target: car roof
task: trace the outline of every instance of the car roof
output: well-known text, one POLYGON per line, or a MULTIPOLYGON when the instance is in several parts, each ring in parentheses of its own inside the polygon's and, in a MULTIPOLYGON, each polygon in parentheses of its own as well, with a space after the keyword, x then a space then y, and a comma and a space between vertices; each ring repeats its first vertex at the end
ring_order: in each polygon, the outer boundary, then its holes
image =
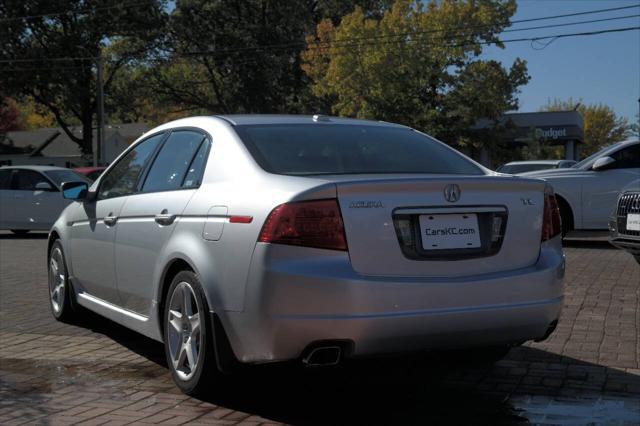
POLYGON ((354 125, 361 125, 408 128, 400 124, 378 121, 338 117, 318 114, 316 115, 297 115, 257 114, 235 115, 215 115, 213 117, 225 120, 233 125, 254 125, 277 124, 301 124, 324 123, 354 125))
POLYGON ((61 167, 41 165, 17 165, 15 166, 4 166, 0 167, 0 169, 18 169, 31 170, 43 172, 45 171, 60 170, 69 170, 69 169, 61 167))
POLYGON ((535 164, 556 164, 565 161, 574 161, 572 160, 566 160, 562 159, 560 160, 539 160, 517 161, 511 162, 504 164, 507 165, 516 165, 535 164))
POLYGON ((73 171, 80 172, 84 172, 101 171, 106 169, 106 167, 102 166, 97 166, 95 167, 91 166, 87 166, 85 167, 80 167, 72 168, 73 171))

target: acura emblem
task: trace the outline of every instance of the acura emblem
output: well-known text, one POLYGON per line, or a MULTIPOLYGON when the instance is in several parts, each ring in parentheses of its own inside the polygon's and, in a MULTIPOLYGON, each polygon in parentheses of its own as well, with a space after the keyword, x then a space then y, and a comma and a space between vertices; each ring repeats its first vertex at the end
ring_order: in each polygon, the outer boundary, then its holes
POLYGON ((446 186, 445 185, 444 192, 443 190, 445 200, 449 202, 455 202, 459 200, 460 198, 461 192, 460 187, 456 184, 450 184, 446 186))

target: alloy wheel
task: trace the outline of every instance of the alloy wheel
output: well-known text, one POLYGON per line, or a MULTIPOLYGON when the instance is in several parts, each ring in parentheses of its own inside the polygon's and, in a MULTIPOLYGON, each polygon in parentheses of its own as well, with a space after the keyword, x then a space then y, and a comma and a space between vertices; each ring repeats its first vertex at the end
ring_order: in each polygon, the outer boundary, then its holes
POLYGON ((190 379, 196 373, 201 348, 203 343, 203 338, 200 325, 200 309, 193 288, 189 283, 182 281, 175 288, 170 298, 167 322, 168 349, 174 369, 180 379, 186 381, 190 379))
POLYGON ((59 247, 56 247, 51 254, 49 264, 49 281, 50 299, 53 310, 56 315, 58 315, 62 312, 65 298, 66 273, 62 253, 59 247))

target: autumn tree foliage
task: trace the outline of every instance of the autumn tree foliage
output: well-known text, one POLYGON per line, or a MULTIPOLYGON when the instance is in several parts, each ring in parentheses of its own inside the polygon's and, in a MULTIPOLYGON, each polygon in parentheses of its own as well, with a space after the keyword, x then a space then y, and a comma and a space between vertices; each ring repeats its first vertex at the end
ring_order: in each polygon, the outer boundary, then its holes
POLYGON ((547 105, 540 110, 545 111, 568 111, 577 110, 582 115, 584 124, 584 144, 581 150, 582 157, 585 157, 595 152, 608 145, 624 140, 633 134, 633 127, 625 117, 618 116, 612 108, 602 103, 586 104, 580 99, 575 100, 571 98, 566 100, 554 99, 548 101, 547 105))
POLYGON ((312 81, 313 93, 327 102, 331 113, 362 118, 373 118, 403 123, 428 132, 448 142, 456 142, 463 139, 477 119, 483 117, 497 120, 506 110, 517 109, 517 89, 528 81, 526 63, 518 58, 508 70, 496 61, 485 60, 480 57, 485 44, 493 43, 503 48, 497 35, 507 26, 516 9, 515 1, 461 1, 447 0, 427 2, 399 0, 379 18, 368 16, 360 7, 347 15, 336 25, 328 19, 319 23, 314 34, 307 37, 307 49, 302 53, 303 69, 312 81))

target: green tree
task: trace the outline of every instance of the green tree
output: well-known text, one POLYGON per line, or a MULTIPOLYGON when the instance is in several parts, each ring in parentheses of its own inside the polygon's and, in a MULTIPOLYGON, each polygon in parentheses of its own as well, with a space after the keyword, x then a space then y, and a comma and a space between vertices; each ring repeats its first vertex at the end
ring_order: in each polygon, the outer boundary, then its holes
POLYGON ((425 5, 419 1, 399 0, 379 18, 369 16, 359 8, 343 18, 337 27, 332 21, 323 21, 317 26, 315 34, 307 38, 308 46, 303 55, 303 69, 313 82, 313 93, 327 102, 335 114, 400 122, 424 130, 450 143, 458 143, 472 140, 468 130, 481 117, 496 121, 505 110, 516 109, 518 105, 516 97, 518 87, 528 81, 526 63, 518 58, 508 71, 497 62, 479 59, 483 44, 494 43, 503 48, 497 36, 508 24, 516 9, 515 1, 456 1, 452 0, 432 1, 425 5))
POLYGON ((5 97, 0 97, 0 137, 9 131, 22 130, 24 126, 21 118, 20 111, 17 104, 13 99, 5 97))
POLYGON ((633 127, 625 117, 617 116, 614 110, 610 107, 601 103, 585 105, 581 99, 575 100, 571 98, 567 100, 554 99, 548 101, 547 105, 541 108, 541 111, 570 111, 575 110, 579 111, 583 118, 584 124, 584 145, 581 150, 581 155, 585 157, 610 144, 621 141, 632 135, 633 131, 633 127))
POLYGON ((244 113, 309 112, 318 108, 309 90, 309 80, 300 68, 300 53, 304 48, 306 35, 312 31, 320 20, 326 18, 336 22, 346 13, 352 11, 355 5, 360 5, 372 16, 379 16, 389 4, 388 0, 242 0, 178 0, 170 17, 166 61, 152 73, 155 91, 167 103, 175 105, 175 110, 192 112, 244 113))
POLYGON ((92 130, 96 107, 96 58, 102 54, 105 58, 104 87, 107 92, 121 67, 135 60, 143 59, 161 37, 165 15, 166 0, 150 0, 143 2, 124 2, 116 0, 5 0, 0 3, 0 16, 4 17, 0 31, 0 72, 4 88, 8 94, 17 97, 28 96, 53 114, 57 122, 72 140, 79 144, 84 154, 92 151, 92 130), (83 136, 78 136, 69 129, 72 124, 81 124, 83 136))

